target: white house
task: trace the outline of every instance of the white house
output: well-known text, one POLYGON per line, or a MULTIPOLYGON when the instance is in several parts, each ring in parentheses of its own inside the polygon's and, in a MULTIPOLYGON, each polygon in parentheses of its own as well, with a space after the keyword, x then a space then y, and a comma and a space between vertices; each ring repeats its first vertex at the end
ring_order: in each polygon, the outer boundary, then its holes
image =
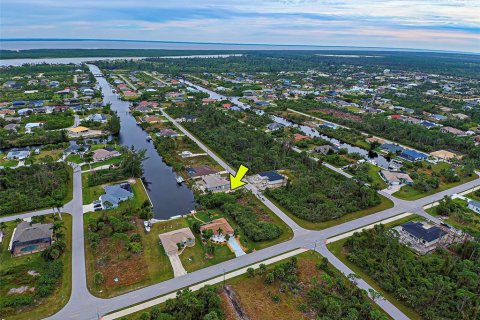
POLYGON ((468 203, 468 209, 469 209, 475 212, 480 214, 480 202, 478 201, 473 200, 469 200, 468 203))

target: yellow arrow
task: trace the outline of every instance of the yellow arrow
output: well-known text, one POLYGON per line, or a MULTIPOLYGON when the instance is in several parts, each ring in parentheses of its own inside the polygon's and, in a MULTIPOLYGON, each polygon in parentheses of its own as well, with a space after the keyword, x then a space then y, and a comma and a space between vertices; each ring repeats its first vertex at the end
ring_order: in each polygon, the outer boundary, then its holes
POLYGON ((245 185, 245 182, 241 181, 249 169, 246 167, 242 165, 241 165, 238 170, 235 177, 234 175, 230 174, 230 189, 233 190, 242 186, 245 185))

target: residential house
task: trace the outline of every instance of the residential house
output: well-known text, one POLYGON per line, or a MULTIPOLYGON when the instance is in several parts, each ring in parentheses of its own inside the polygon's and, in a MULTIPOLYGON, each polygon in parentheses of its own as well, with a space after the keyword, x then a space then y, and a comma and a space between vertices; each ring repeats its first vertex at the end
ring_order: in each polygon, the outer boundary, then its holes
POLYGON ((77 126, 79 127, 76 127, 68 129, 68 132, 71 137, 80 137, 87 134, 90 130, 89 128, 81 126, 77 126))
POLYGON ((91 121, 103 123, 105 123, 107 122, 107 118, 106 115, 97 113, 96 114, 92 114, 86 117, 86 120, 91 121))
POLYGON ((9 249, 13 256, 19 256, 37 252, 44 250, 52 244, 52 223, 44 224, 40 223, 32 224, 26 221, 23 221, 18 224, 14 230, 10 244, 9 249))
POLYGON ((303 135, 298 133, 295 133, 294 136, 295 143, 296 142, 307 140, 308 140, 312 139, 308 136, 303 135))
POLYGON ((20 126, 19 124, 15 124, 11 123, 12 124, 8 124, 4 126, 4 129, 8 131, 10 131, 17 132, 17 131, 20 126))
POLYGON ((222 177, 218 175, 213 174, 211 175, 202 176, 202 182, 204 187, 206 191, 213 192, 217 192, 228 191, 230 188, 230 182, 222 177))
POLYGON ((472 200, 468 200, 468 209, 469 209, 475 212, 480 214, 480 202, 478 201, 472 200))
POLYGON ((16 149, 12 149, 8 152, 7 156, 7 160, 24 160, 30 156, 30 151, 26 150, 16 149))
POLYGON ((195 237, 190 229, 188 227, 180 229, 160 234, 159 237, 161 243, 164 249, 166 254, 170 256, 178 255, 185 247, 193 247, 195 244, 195 237))
POLYGON ((208 230, 212 230, 213 234, 213 235, 210 239, 210 240, 221 243, 226 241, 225 237, 227 234, 230 238, 234 236, 234 230, 225 218, 220 218, 212 221, 211 222, 204 225, 200 226, 200 231, 203 233, 208 230))
POLYGON ((420 253, 426 253, 435 249, 443 242, 447 240, 448 234, 446 231, 435 225, 431 225, 423 222, 419 222, 409 221, 401 226, 399 230, 401 234, 402 238, 402 242, 411 245, 413 249, 420 253))
POLYGON ((70 145, 64 152, 64 155, 67 156, 71 154, 83 154, 89 150, 91 146, 87 145, 83 145, 73 144, 74 145, 70 145))
POLYGON ((101 195, 99 199, 101 203, 103 209, 117 208, 121 202, 131 199, 134 195, 131 187, 129 183, 123 183, 115 185, 109 186, 104 187, 105 194, 101 195))
POLYGON ((430 156, 434 157, 440 160, 446 161, 450 161, 454 159, 461 159, 462 157, 453 152, 445 150, 439 150, 430 153, 430 156))
POLYGON ((33 129, 40 128, 43 126, 43 123, 28 123, 25 125, 25 129, 27 133, 30 133, 33 129))
POLYGON ((404 151, 406 149, 396 144, 385 143, 380 146, 380 148, 383 150, 388 153, 400 153, 404 151))
POLYGON ((104 161, 117 156, 120 156, 120 153, 117 151, 113 149, 114 150, 109 150, 105 149, 101 148, 103 149, 98 149, 93 152, 93 158, 94 162, 104 161))
POLYGON ((279 123, 274 122, 274 123, 269 124, 268 123, 267 128, 269 131, 273 131, 278 130, 284 127, 285 126, 279 123))
POLYGON ((204 176, 214 174, 218 172, 206 165, 202 165, 200 166, 190 167, 186 169, 188 175, 193 178, 198 178, 204 176))
POLYGON ((324 155, 335 153, 339 151, 339 148, 334 146, 328 145, 321 145, 323 146, 318 146, 313 149, 314 152, 320 153, 324 155))
POLYGON ((178 137, 179 135, 178 133, 170 129, 163 129, 156 133, 157 136, 162 137, 178 137))
POLYGON ((464 131, 456 128, 450 127, 447 126, 440 129, 440 131, 444 133, 448 133, 459 136, 464 136, 467 134, 464 131))
POLYGON ((279 186, 283 185, 286 178, 282 175, 277 172, 277 171, 266 171, 268 172, 263 172, 258 174, 259 179, 268 186, 270 187, 279 186))
POLYGON ((424 154, 425 153, 418 152, 414 150, 405 150, 398 156, 402 158, 413 162, 418 161, 424 160, 428 158, 428 155, 424 154))
POLYGON ((393 185, 413 185, 413 181, 412 179, 407 173, 399 172, 384 170, 380 170, 380 175, 388 184, 393 185))

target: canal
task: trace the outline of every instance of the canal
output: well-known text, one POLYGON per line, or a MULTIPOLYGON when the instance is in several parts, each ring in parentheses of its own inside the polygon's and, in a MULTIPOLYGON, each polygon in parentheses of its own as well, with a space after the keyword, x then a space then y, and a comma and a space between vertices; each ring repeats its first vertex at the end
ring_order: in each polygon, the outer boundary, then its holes
MULTIPOLYGON (((134 118, 129 112, 130 103, 122 100, 112 92, 112 88, 103 76, 101 77, 96 77, 97 83, 97 88, 101 89, 103 96, 103 102, 106 104, 110 103, 112 110, 116 111, 121 121, 121 127, 119 135, 119 143, 130 148, 132 146, 137 150, 145 149, 147 158, 143 163, 144 175, 143 179, 153 205, 154 217, 157 219, 167 219, 173 216, 179 215, 187 213, 194 208, 194 196, 192 191, 184 184, 178 185, 176 181, 176 175, 172 168, 168 166, 162 161, 162 157, 158 154, 152 142, 147 142, 146 138, 147 134, 136 122, 134 118)), ((102 73, 96 65, 87 64, 91 72, 98 75, 102 73)))
MULTIPOLYGON (((271 115, 272 120, 283 125, 298 127, 305 135, 313 137, 319 137, 341 148, 347 149, 348 153, 357 153, 366 158, 374 161, 379 166, 387 170, 391 162, 382 155, 374 154, 372 158, 369 154, 368 150, 340 141, 339 140, 323 134, 318 131, 314 128, 308 126, 296 124, 282 117, 271 115)), ((186 80, 183 80, 184 83, 201 91, 209 94, 211 98, 214 98, 218 100, 229 100, 238 105, 244 109, 252 108, 249 105, 240 101, 238 96, 225 96, 186 80)), ((264 112, 258 109, 252 109, 258 114, 262 115, 264 112)))

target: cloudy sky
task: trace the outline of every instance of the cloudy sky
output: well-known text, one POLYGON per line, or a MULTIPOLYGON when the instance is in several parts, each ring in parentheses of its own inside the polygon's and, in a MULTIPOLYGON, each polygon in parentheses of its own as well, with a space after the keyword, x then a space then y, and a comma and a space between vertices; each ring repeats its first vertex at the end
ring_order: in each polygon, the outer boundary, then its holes
POLYGON ((0 38, 82 38, 214 42, 241 43, 331 45, 397 47, 480 52, 480 0, 400 0, 396 1, 334 0, 227 0, 223 1, 215 0, 82 0, 0 0, 0 38))

